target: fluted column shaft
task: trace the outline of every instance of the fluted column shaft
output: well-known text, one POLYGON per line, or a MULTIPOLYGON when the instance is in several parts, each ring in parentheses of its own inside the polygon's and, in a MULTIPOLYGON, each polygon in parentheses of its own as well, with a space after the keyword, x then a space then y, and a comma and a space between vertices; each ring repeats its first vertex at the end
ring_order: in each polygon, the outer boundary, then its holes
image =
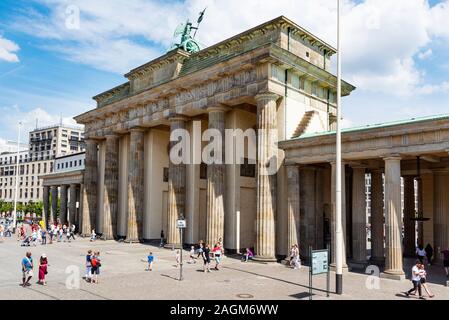
POLYGON ((441 263, 442 261, 440 252, 447 249, 449 247, 448 238, 448 225, 449 203, 449 197, 447 193, 449 185, 449 171, 447 170, 434 170, 434 206, 433 229, 434 246, 435 254, 434 252, 435 263, 441 263))
POLYGON ((84 180, 84 184, 82 190, 82 202, 81 225, 80 227, 81 235, 85 236, 89 236, 94 225, 96 210, 97 212, 97 189, 98 167, 98 150, 97 141, 90 139, 86 139, 86 147, 84 180))
POLYGON ((116 234, 118 199, 118 150, 119 146, 118 142, 119 140, 117 135, 107 135, 106 140, 105 174, 105 184, 103 202, 104 209, 103 218, 103 223, 102 238, 106 240, 113 239, 116 234))
MULTIPOLYGON (((177 220, 183 215, 185 215, 185 201, 186 167, 185 163, 174 164, 170 156, 169 163, 169 172, 168 195, 168 229, 166 234, 167 236, 167 247, 175 246, 180 246, 180 233, 177 227, 177 220)), ((171 132, 178 129, 182 129, 186 134, 186 118, 180 117, 175 117, 170 120, 170 128, 171 132)), ((170 149, 179 142, 176 141, 170 141, 170 149)))
POLYGON ((384 254, 384 214, 383 181, 382 170, 373 170, 371 173, 371 241, 371 261, 376 264, 382 265, 385 261, 384 254))
MULTIPOLYGON (((224 163, 225 155, 225 146, 224 142, 225 132, 225 115, 226 109, 218 107, 209 109, 209 129, 216 130, 216 134, 220 134, 220 141, 214 141, 214 144, 221 149, 216 151, 221 152, 220 163, 216 163, 208 164, 207 169, 207 223, 206 242, 213 246, 218 240, 224 236, 224 205, 225 201, 224 197, 225 189, 225 172, 226 168, 224 163)), ((218 155, 215 155, 215 159, 218 160, 218 155)))
POLYGON ((57 222, 58 212, 57 214, 58 204, 58 186, 51 186, 51 221, 49 222, 53 223, 57 222))
POLYGON ((287 239, 288 249, 289 251, 293 244, 300 244, 300 183, 299 168, 294 165, 288 165, 287 168, 287 212, 288 216, 287 221, 287 229, 288 235, 287 239))
POLYGON ((304 210, 304 215, 302 218, 304 222, 303 224, 303 228, 301 231, 302 235, 300 249, 302 255, 309 258, 309 246, 312 246, 313 250, 317 249, 316 236, 316 212, 315 207, 316 203, 315 184, 315 177, 316 169, 313 167, 303 167, 301 169, 302 173, 301 177, 303 180, 301 191, 303 195, 302 199, 303 201, 302 205, 304 210))
MULTIPOLYGON (((335 265, 336 249, 336 232, 337 228, 336 221, 336 162, 331 162, 331 172, 332 177, 331 188, 331 202, 332 206, 331 225, 331 260, 333 265, 335 265)), ((343 253, 342 256, 342 260, 343 268, 347 268, 346 257, 346 201, 345 164, 346 163, 342 162, 341 175, 342 175, 341 184, 341 191, 342 197, 341 201, 342 211, 341 221, 342 227, 342 249, 343 253)))
POLYGON ((390 157, 385 159, 385 209, 386 231, 386 257, 384 274, 398 279, 403 278, 404 274, 403 268, 402 231, 401 196, 401 159, 398 157, 390 157))
POLYGON ((143 228, 142 224, 144 205, 144 198, 143 200, 144 192, 144 130, 139 128, 135 128, 130 131, 129 163, 128 168, 128 205, 127 228, 126 242, 139 242, 143 235, 142 234, 143 228))
POLYGON ((365 264, 367 261, 366 220, 366 204, 365 181, 365 168, 361 167, 353 167, 352 197, 352 242, 353 262, 358 263, 365 264))
POLYGON ((67 208, 68 200, 68 186, 66 185, 61 185, 60 188, 60 221, 62 225, 67 224, 67 212, 68 206, 67 208))
POLYGON ((415 257, 416 240, 416 236, 415 221, 411 220, 415 215, 415 199, 414 176, 403 176, 404 184, 404 246, 404 252, 405 256, 411 257, 415 257))
POLYGON ((270 93, 260 94, 255 97, 257 102, 258 155, 257 168, 257 206, 256 229, 256 242, 255 247, 256 255, 254 259, 264 261, 275 261, 275 228, 277 180, 277 148, 276 144, 278 140, 277 127, 277 102, 278 96, 270 93))
POLYGON ((69 188, 69 209, 68 222, 70 225, 75 224, 76 211, 77 193, 77 184, 71 184, 69 188))
POLYGON ((44 222, 45 228, 48 228, 49 223, 54 219, 51 216, 51 212, 49 209, 49 199, 50 187, 48 186, 44 186, 43 189, 43 209, 42 218, 44 222))

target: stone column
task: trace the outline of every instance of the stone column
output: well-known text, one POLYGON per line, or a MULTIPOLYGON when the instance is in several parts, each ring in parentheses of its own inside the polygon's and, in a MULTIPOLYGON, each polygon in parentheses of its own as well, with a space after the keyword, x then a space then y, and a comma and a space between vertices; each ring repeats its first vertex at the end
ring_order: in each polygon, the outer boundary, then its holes
POLYGON ((104 208, 102 238, 105 240, 112 240, 116 234, 117 215, 118 199, 118 142, 119 140, 117 135, 107 135, 106 140, 105 174, 105 179, 103 203, 104 208))
POLYGON ((301 198, 302 201, 301 206, 304 210, 302 218, 303 222, 301 230, 301 243, 300 247, 301 255, 309 259, 309 246, 312 246, 313 249, 317 249, 316 238, 316 216, 315 205, 316 201, 315 186, 315 177, 316 169, 310 166, 308 167, 302 167, 301 169, 302 173, 301 178, 303 179, 301 185, 301 192, 303 196, 301 198))
POLYGON ((129 166, 128 164, 128 205, 127 228, 126 242, 132 243, 133 242, 138 242, 142 237, 142 223, 144 204, 144 178, 144 130, 140 128, 134 128, 130 130, 129 166))
POLYGON ((75 224, 76 211, 77 193, 77 184, 70 184, 69 191, 69 216, 68 221, 70 225, 75 224))
POLYGON ((278 95, 270 93, 264 93, 256 96, 257 108, 257 120, 258 138, 257 143, 258 150, 257 173, 257 202, 255 260, 264 261, 276 261, 275 254, 275 230, 277 179, 277 162, 278 152, 276 144, 278 140, 277 137, 277 103, 278 95))
POLYGON ((97 189, 98 167, 98 151, 97 142, 92 139, 86 139, 86 147, 84 180, 84 184, 82 190, 82 200, 83 204, 82 207, 80 232, 82 236, 89 236, 94 226, 95 216, 97 209, 97 189))
POLYGON ((371 173, 371 238, 371 256, 370 261, 377 265, 382 265, 385 263, 384 250, 384 214, 383 181, 382 170, 372 170, 371 173))
POLYGON ((449 197, 447 193, 449 185, 449 169, 434 170, 434 213, 433 222, 434 262, 438 264, 442 263, 441 254, 440 255, 441 250, 445 250, 449 247, 448 238, 448 225, 449 203, 449 197))
MULTIPOLYGON (((336 182, 336 162, 332 161, 331 164, 331 175, 332 177, 331 182, 331 203, 332 207, 331 222, 331 264, 333 268, 335 265, 336 239, 336 190, 335 186, 336 182)), ((342 175, 341 184, 341 193, 342 197, 341 200, 342 210, 341 208, 342 216, 342 221, 341 221, 343 233, 343 237, 342 241, 343 245, 343 267, 347 272, 346 253, 346 200, 345 175, 345 164, 346 163, 342 162, 341 175, 342 175)))
POLYGON ((300 181, 299 170, 298 166, 294 165, 286 165, 287 173, 287 212, 288 216, 287 221, 287 231, 288 235, 287 238, 288 248, 287 253, 294 244, 300 244, 300 181))
POLYGON ((324 181, 324 170, 321 168, 317 168, 315 172, 315 222, 316 228, 315 237, 315 241, 317 249, 322 249, 326 248, 324 241, 324 181))
POLYGON ((414 176, 403 176, 404 186, 404 248, 404 255, 408 257, 415 257, 416 241, 416 236, 415 221, 411 220, 415 215, 415 199, 414 176))
POLYGON ((61 185, 60 188, 60 221, 62 225, 67 224, 67 216, 68 192, 68 186, 66 185, 61 185))
POLYGON ((365 181, 365 167, 353 167, 352 196, 352 254, 353 252, 352 263, 361 266, 365 266, 367 263, 367 252, 366 229, 367 222, 366 219, 367 215, 366 210, 366 195, 365 190, 366 186, 365 181))
MULTIPOLYGON (((179 247, 180 245, 180 233, 177 227, 177 221, 181 216, 185 216, 185 200, 186 168, 186 164, 181 162, 177 164, 172 162, 171 156, 169 162, 169 172, 168 195, 168 229, 166 233, 167 239, 166 247, 170 248, 174 246, 179 247)), ((170 119, 170 130, 172 134, 174 130, 180 129, 184 130, 184 135, 186 132, 186 118, 182 117, 174 117, 170 119)), ((170 141, 170 149, 178 143, 178 141, 170 141)), ((185 141, 187 137, 183 136, 185 141)))
POLYGON ((49 224, 53 219, 50 209, 49 211, 49 199, 50 187, 48 186, 44 186, 43 189, 43 210, 42 217, 44 220, 44 224, 47 229, 49 224))
POLYGON ((401 161, 400 157, 388 157, 384 159, 385 161, 385 211, 386 233, 386 254, 385 269, 381 276, 387 278, 398 280, 405 279, 403 268, 402 231, 401 197, 401 161))
POLYGON ((58 215, 57 211, 58 207, 58 186, 51 186, 51 223, 53 223, 57 222, 58 215))
POLYGON ((207 170, 207 219, 206 242, 212 246, 221 238, 224 236, 224 205, 225 201, 224 197, 225 189, 225 172, 226 168, 224 163, 225 149, 224 136, 225 138, 225 117, 226 109, 223 107, 214 107, 208 109, 209 115, 209 122, 208 126, 209 130, 213 130, 214 137, 213 143, 216 147, 215 151, 222 153, 220 154, 209 155, 207 170))

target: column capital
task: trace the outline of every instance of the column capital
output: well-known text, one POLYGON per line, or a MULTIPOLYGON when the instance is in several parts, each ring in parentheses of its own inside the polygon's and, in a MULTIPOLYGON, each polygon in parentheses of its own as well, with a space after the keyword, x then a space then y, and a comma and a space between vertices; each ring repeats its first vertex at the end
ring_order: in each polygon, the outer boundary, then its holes
MULTIPOLYGON (((327 161, 332 165, 330 166, 336 166, 336 160, 334 159, 330 160, 327 161)), ((342 160, 341 163, 341 165, 345 165, 348 163, 344 160, 342 160)))
POLYGON ((181 114, 180 114, 173 113, 168 116, 169 123, 170 122, 182 121, 185 122, 189 120, 189 118, 188 117, 181 114))
POLYGON ((106 140, 114 139, 118 139, 120 136, 119 134, 115 133, 109 133, 105 135, 106 140))
POLYGON ((430 170, 434 173, 443 174, 448 174, 449 172, 449 168, 433 168, 430 170))
POLYGON ((140 127, 133 127, 128 130, 131 132, 145 132, 146 130, 146 128, 140 127))
POLYGON ((398 161, 402 160, 401 156, 396 154, 391 154, 393 155, 389 155, 383 158, 384 161, 398 161))
POLYGON ((254 96, 256 102, 263 100, 270 100, 274 101, 278 100, 281 96, 275 93, 269 92, 261 92, 254 96))
POLYGON ((231 110, 231 108, 225 105, 222 105, 218 104, 220 105, 216 105, 209 107, 207 107, 206 110, 208 113, 215 112, 227 112, 231 110))

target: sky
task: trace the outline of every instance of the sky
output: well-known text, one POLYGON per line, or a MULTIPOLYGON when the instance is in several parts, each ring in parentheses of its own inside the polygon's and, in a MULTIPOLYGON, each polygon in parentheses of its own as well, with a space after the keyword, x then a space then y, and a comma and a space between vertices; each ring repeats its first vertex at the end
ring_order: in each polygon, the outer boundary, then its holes
MULTIPOLYGON (((206 47, 281 15, 286 16, 331 45, 336 46, 336 0, 200 0, 178 1, 138 0, 1 0, 0 4, 0 151, 8 140, 17 140, 17 123, 23 121, 21 142, 27 142, 23 134, 34 128, 38 118, 38 127, 57 123, 76 124, 72 117, 96 107, 92 97, 126 81, 123 75, 132 69, 165 53, 173 41, 173 33, 178 24, 188 19, 195 21, 200 11, 208 7, 196 39, 206 47)), ((342 71, 344 79, 357 87, 351 95, 343 99, 344 126, 348 127, 438 114, 449 113, 449 0, 342 0, 342 71)))

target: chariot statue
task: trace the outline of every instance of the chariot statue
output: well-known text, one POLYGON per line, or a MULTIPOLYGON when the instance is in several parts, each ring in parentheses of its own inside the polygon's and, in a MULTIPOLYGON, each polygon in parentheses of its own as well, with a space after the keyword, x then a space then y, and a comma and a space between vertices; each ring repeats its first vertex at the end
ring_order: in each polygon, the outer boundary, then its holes
POLYGON ((203 20, 206 9, 204 9, 201 13, 197 21, 197 26, 193 28, 193 24, 188 19, 186 23, 181 23, 176 29, 173 36, 175 40, 180 36, 180 43, 176 43, 171 46, 169 50, 170 51, 178 48, 190 53, 194 53, 200 51, 201 49, 199 42, 195 38, 197 32, 200 24, 203 20), (196 30, 195 31, 192 37, 192 30, 196 30))

